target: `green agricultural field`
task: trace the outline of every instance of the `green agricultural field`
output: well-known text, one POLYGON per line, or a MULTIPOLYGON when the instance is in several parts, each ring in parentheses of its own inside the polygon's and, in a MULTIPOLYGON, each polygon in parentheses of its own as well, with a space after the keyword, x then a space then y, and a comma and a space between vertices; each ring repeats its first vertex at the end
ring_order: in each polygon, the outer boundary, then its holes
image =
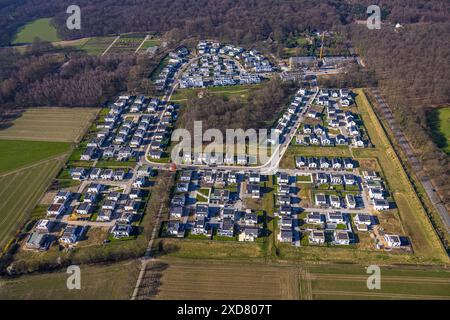
POLYGON ((108 51, 108 54, 115 53, 134 53, 143 41, 145 39, 145 35, 125 35, 120 37, 108 51))
POLYGON ((10 124, 2 124, 6 129, 0 130, 0 146, 2 151, 0 159, 0 248, 2 248, 12 239, 14 234, 25 221, 63 165, 72 147, 72 143, 79 140, 97 114, 99 109, 79 108, 33 108, 28 110, 10 124))
POLYGON ((147 49, 151 47, 160 46, 161 44, 161 40, 159 39, 147 39, 149 40, 145 40, 141 47, 140 51, 145 51, 147 49))
POLYGON ((430 127, 433 139, 438 147, 442 149, 448 156, 450 153, 450 107, 446 107, 444 108, 434 109, 427 114, 427 122, 429 127, 430 127))
POLYGON ((79 141, 98 113, 99 109, 95 108, 65 108, 43 107, 41 108, 32 108, 28 109, 19 117, 10 124, 0 124, 0 139, 17 140, 48 141, 69 142, 79 141))
POLYGON ((68 290, 66 284, 67 279, 70 275, 63 270, 58 272, 46 274, 28 275, 13 279, 0 279, 0 299, 5 300, 12 299, 17 300, 36 299, 40 300, 55 299, 71 300, 78 299, 84 299, 88 300, 99 299, 130 299, 137 277, 139 270, 139 264, 135 261, 127 261, 108 265, 81 266, 81 290, 68 290))
POLYGON ((154 243, 154 249, 157 255, 161 255, 180 258, 201 259, 218 259, 231 260, 235 259, 242 260, 251 260, 263 258, 264 252, 261 243, 247 243, 227 241, 178 239, 166 238, 164 239, 160 239, 154 243))
POLYGON ((33 209, 38 201, 62 166, 65 158, 63 155, 55 158, 33 164, 24 169, 11 172, 0 175, 0 248, 3 248, 12 237, 15 231, 22 225, 33 209))
POLYGON ((25 141, 11 140, 0 140, 0 150, 2 150, 2 157, 0 157, 0 174, 8 171, 17 169, 27 165, 47 159, 66 152, 70 149, 70 143, 62 142, 25 141))
POLYGON ((12 44, 18 44, 29 43, 33 42, 36 37, 41 38, 39 39, 53 42, 61 39, 58 37, 56 28, 51 24, 51 18, 42 18, 29 23, 20 29, 16 35, 15 39, 12 44))
POLYGON ((107 37, 95 37, 91 38, 86 42, 83 44, 75 46, 78 49, 84 51, 90 55, 95 55, 97 56, 102 54, 114 40, 116 38, 111 36, 112 37, 105 36, 107 37))

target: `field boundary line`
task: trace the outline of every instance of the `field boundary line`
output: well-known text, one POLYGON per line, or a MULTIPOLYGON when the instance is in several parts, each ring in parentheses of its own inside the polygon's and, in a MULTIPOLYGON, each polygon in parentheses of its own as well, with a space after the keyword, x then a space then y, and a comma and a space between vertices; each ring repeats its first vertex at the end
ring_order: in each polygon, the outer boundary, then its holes
POLYGON ((388 298, 403 299, 420 299, 443 300, 450 300, 450 297, 446 296, 424 295, 403 294, 397 293, 366 292, 344 291, 332 291, 318 290, 313 292, 314 294, 321 295, 326 295, 349 296, 359 296, 376 297, 385 298, 390 297, 388 298))
POLYGON ((119 40, 120 36, 119 34, 112 42, 105 50, 102 54, 101 56, 104 56, 115 43, 115 42, 119 40))
POLYGON ((135 53, 137 53, 143 45, 145 41, 147 41, 149 37, 149 35, 146 35, 146 36, 139 46, 135 51, 135 53))
MULTIPOLYGON (((449 284, 450 284, 450 279, 441 278, 435 277, 409 277, 397 276, 399 277, 391 276, 382 276, 382 279, 390 282, 423 283, 449 284)), ((325 280, 329 280, 344 281, 349 280, 362 281, 366 281, 368 277, 361 275, 345 275, 323 274, 312 274, 312 279, 325 280)))
POLYGON ((6 177, 12 174, 20 173, 21 171, 29 169, 42 164, 51 160, 55 160, 59 158, 63 158, 65 154, 66 154, 71 150, 69 150, 62 153, 49 157, 46 158, 25 166, 9 171, 0 174, 0 178, 6 177))

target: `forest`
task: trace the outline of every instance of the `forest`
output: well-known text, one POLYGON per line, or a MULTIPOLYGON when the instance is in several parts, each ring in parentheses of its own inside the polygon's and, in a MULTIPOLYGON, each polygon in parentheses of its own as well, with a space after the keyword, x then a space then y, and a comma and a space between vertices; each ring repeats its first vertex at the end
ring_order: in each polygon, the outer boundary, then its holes
POLYGON ((102 57, 91 56, 68 49, 56 49, 49 43, 37 41, 23 54, 19 54, 12 49, 0 50, 0 106, 3 111, 16 107, 40 106, 45 105, 75 107, 98 106, 102 104, 108 99, 123 91, 152 93, 153 87, 147 75, 157 66, 158 58, 151 59, 144 55, 110 55, 102 57))
POLYGON ((290 95, 294 94, 296 89, 293 83, 287 82, 281 82, 281 80, 275 79, 267 82, 260 88, 250 92, 247 97, 243 98, 239 95, 229 96, 212 93, 207 90, 203 91, 201 95, 196 92, 192 92, 188 98, 177 122, 177 127, 187 129, 192 132, 194 121, 202 121, 203 131, 212 128, 216 128, 220 130, 225 134, 225 129, 241 129, 246 130, 250 128, 256 129, 268 128, 272 126, 288 103, 290 95))
POLYGON ((411 23, 422 22, 437 22, 448 21, 449 2, 445 0, 354 0, 350 1, 334 0, 298 0, 294 1, 280 0, 123 0, 80 0, 76 2, 81 8, 82 30, 67 30, 66 25, 66 8, 73 3, 67 0, 3 0, 0 12, 0 44, 6 45, 12 42, 15 31, 26 23, 42 17, 53 17, 60 36, 66 39, 71 39, 89 36, 145 31, 169 32, 172 37, 179 39, 194 36, 216 36, 229 41, 247 43, 266 39, 270 36, 273 40, 280 42, 286 39, 291 32, 309 29, 329 29, 333 26, 347 24, 356 19, 364 19, 367 5, 377 4, 381 6, 383 17, 391 22, 411 23))
POLYGON ((446 203, 450 203, 449 168, 448 156, 432 142, 430 129, 427 123, 427 112, 432 109, 450 104, 450 83, 448 77, 450 73, 450 47, 448 41, 450 37, 450 23, 437 23, 422 25, 409 25, 399 30, 385 28, 373 33, 365 27, 355 27, 349 28, 349 35, 353 42, 354 46, 358 48, 368 68, 373 72, 381 91, 394 112, 397 122, 401 127, 418 154, 428 174, 438 188, 446 203))

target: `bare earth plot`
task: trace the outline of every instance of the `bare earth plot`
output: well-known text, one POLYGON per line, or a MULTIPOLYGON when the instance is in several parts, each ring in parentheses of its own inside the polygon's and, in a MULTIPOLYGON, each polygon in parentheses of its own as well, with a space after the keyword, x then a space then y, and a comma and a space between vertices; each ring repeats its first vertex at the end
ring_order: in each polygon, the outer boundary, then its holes
POLYGON ((159 282, 161 286, 155 290, 156 295, 148 298, 161 299, 259 299, 263 300, 274 299, 298 299, 298 282, 297 271, 295 267, 274 266, 263 264, 254 264, 230 262, 179 260, 165 262, 168 266, 163 272, 159 282))
POLYGON ((68 290, 66 282, 69 275, 64 271, 47 274, 31 275, 9 280, 0 280, 0 299, 8 300, 9 299, 21 300, 28 299, 38 299, 42 300, 51 299, 61 299, 65 300, 82 299, 129 299, 136 279, 138 270, 135 261, 127 261, 109 265, 81 266, 81 290, 68 290))
POLYGON ((381 290, 368 290, 367 282, 366 265, 342 265, 312 264, 302 263, 298 265, 291 263, 226 261, 171 258, 165 257, 153 262, 153 267, 148 268, 138 296, 141 299, 192 299, 196 300, 209 299, 298 299, 302 300, 323 299, 450 299, 450 272, 444 269, 388 266, 381 266, 381 290))
POLYGON ((53 141, 74 142, 80 140, 84 132, 96 115, 99 109, 89 108, 60 108, 47 107, 43 108, 35 108, 29 109, 20 117, 15 120, 10 127, 0 131, 0 139, 24 140, 39 141, 53 141))

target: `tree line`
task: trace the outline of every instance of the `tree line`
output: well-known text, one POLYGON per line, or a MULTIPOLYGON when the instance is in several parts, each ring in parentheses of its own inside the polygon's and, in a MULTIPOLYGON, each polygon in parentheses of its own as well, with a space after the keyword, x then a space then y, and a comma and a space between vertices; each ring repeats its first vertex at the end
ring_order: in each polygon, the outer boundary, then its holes
POLYGON ((450 198, 449 171, 450 167, 447 155, 432 142, 432 133, 427 123, 427 112, 437 107, 450 104, 450 83, 448 77, 450 73, 450 47, 447 42, 450 37, 450 23, 428 24, 408 25, 401 29, 385 28, 375 31, 362 27, 353 27, 349 29, 349 34, 354 44, 359 50, 369 70, 373 71, 379 87, 393 111, 397 121, 418 155, 423 166, 444 199, 445 204, 449 206, 450 198))
POLYGON ((193 135, 193 129, 194 121, 202 121, 202 128, 205 130, 212 128, 221 130, 225 137, 226 129, 241 129, 246 130, 252 128, 256 130, 266 128, 270 128, 276 121, 289 102, 289 98, 295 91, 295 87, 292 83, 282 82, 278 79, 274 79, 263 84, 261 88, 253 89, 244 98, 239 94, 230 96, 216 93, 205 90, 200 92, 196 91, 190 93, 184 107, 176 124, 178 128, 184 128, 189 130, 193 135))
POLYGON ((52 17, 60 35, 65 39, 73 39, 82 37, 121 33, 146 31, 169 32, 173 38, 178 39, 194 36, 214 36, 237 43, 249 43, 270 37, 276 41, 281 42, 287 38, 290 33, 307 29, 329 29, 333 26, 351 23, 356 19, 365 19, 367 6, 377 4, 381 6, 384 19, 393 22, 411 23, 418 22, 437 22, 448 21, 449 2, 445 0, 380 0, 376 1, 370 0, 345 1, 341 0, 317 0, 313 1, 303 0, 290 1, 286 0, 191 0, 77 0, 82 16, 82 30, 69 30, 66 26, 67 13, 66 8, 73 3, 68 0, 26 0, 20 1, 4 0, 0 12, 0 44, 10 44, 18 28, 39 17, 52 17))
POLYGON ((109 99, 124 91, 135 93, 153 94, 154 86, 147 77, 156 66, 158 62, 157 58, 152 59, 145 55, 118 55, 110 54, 100 57, 92 56, 69 49, 56 49, 49 43, 37 41, 22 55, 11 49, 0 50, 0 104, 3 111, 16 107, 24 107, 48 105, 58 106, 75 107, 99 106, 109 99))

